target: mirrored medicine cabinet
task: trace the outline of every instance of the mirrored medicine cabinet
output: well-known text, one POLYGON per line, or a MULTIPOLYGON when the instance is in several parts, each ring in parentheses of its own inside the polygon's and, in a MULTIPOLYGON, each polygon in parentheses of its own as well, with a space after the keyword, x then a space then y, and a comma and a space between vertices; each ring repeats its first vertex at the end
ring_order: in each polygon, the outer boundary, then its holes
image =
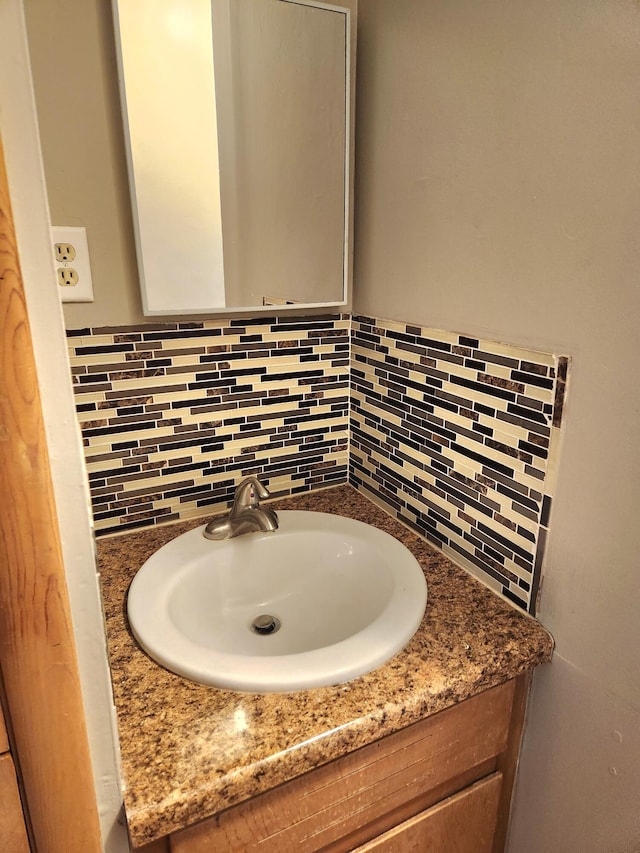
POLYGON ((113 0, 121 95, 138 266, 145 315, 218 313, 237 310, 266 311, 347 304, 351 274, 355 1, 336 6, 309 0, 113 0))

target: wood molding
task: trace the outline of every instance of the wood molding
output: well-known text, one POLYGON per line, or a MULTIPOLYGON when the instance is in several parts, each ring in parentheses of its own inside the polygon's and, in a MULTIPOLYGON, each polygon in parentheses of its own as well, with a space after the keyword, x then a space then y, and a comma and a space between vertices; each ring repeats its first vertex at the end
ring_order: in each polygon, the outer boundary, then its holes
POLYGON ((524 727, 527 703, 532 674, 530 670, 516 677, 509 729, 509 737, 506 749, 499 757, 497 767, 503 774, 503 782, 498 810, 496 829, 494 840, 493 853, 503 853, 506 843, 510 817, 512 795, 518 767, 520 750, 524 727))
POLYGON ((76 655, 39 391, 2 147, 0 141, 0 502, 3 508, 0 517, 0 668, 6 692, 8 720, 14 739, 16 760, 25 793, 33 836, 39 853, 98 853, 102 847, 76 655))

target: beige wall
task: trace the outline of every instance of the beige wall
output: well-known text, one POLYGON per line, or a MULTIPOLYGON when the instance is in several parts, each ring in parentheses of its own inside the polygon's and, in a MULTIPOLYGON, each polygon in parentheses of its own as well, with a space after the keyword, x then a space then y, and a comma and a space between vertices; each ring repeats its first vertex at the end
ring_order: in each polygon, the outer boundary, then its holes
POLYGON ((80 2, 51 2, 47 0, 24 0, 51 218, 53 225, 86 226, 92 269, 95 303, 65 304, 65 323, 70 329, 103 324, 132 323, 143 319, 138 283, 118 90, 111 5, 107 0, 84 0, 80 2))
POLYGON ((638 805, 640 780, 624 759, 640 722, 639 588, 640 508, 640 387, 636 375, 639 356, 640 272, 640 5, 632 0, 613 3, 602 0, 509 0, 437 2, 433 0, 360 0, 356 197, 355 311, 571 354, 573 359, 566 429, 539 615, 555 636, 558 654, 554 672, 537 680, 519 790, 511 850, 515 853, 583 853, 639 849, 638 805), (577 766, 579 756, 584 770, 568 780, 556 771, 577 766), (598 790, 606 802, 618 802, 616 812, 601 809, 594 799, 598 790), (562 742, 555 737, 556 725, 565 733, 562 742), (612 846, 602 847, 602 830, 612 846))
MULTIPOLYGON (((119 94, 111 0, 24 0, 30 50, 52 224, 86 226, 90 253, 95 302, 64 304, 66 328, 107 325, 122 325, 144 322, 136 259, 119 94)), ((290 255, 288 268, 280 261, 279 274, 299 279, 314 276, 319 283, 318 261, 327 255, 316 246, 313 264, 303 251, 299 256, 290 255)), ((307 290, 284 294, 280 283, 269 290, 269 295, 314 300, 307 290)), ((343 227, 323 214, 327 236, 341 240, 343 227)), ((324 210, 318 199, 326 195, 327 183, 315 189, 314 210, 324 210)), ((338 261, 328 273, 332 283, 341 281, 342 264, 338 261)), ((265 245, 255 238, 256 252, 265 254, 265 245)), ((356 9, 356 0, 345 0, 340 5, 356 9)), ((282 246, 272 259, 283 259, 282 246)), ((323 298, 328 298, 330 292, 326 283, 323 298)), ((322 125, 323 118, 319 111, 315 119, 322 125)), ((263 229, 255 229, 253 233, 261 236, 263 229)))

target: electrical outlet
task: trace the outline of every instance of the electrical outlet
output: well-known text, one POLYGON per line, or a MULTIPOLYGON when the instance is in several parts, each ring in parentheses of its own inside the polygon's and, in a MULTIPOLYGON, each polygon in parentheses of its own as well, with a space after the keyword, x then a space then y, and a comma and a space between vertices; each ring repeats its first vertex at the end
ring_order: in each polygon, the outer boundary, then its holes
POLYGON ((57 269, 57 281, 60 286, 68 287, 69 286, 77 286, 79 282, 79 277, 78 273, 74 268, 68 267, 57 269))
POLYGON ((74 227, 52 226, 51 232, 56 272, 56 279, 62 302, 94 302, 88 246, 85 227, 74 227))
POLYGON ((74 246, 70 243, 65 243, 59 242, 54 244, 55 259, 57 263, 68 263, 74 260, 76 256, 76 251, 74 246))

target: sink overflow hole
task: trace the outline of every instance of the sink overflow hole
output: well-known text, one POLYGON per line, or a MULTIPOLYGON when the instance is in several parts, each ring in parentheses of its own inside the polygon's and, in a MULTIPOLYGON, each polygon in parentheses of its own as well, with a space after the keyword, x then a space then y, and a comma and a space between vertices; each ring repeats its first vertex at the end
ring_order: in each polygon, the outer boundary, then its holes
POLYGON ((278 631, 281 626, 280 620, 274 616, 265 614, 257 617, 251 624, 251 630, 258 635, 269 635, 278 631))

